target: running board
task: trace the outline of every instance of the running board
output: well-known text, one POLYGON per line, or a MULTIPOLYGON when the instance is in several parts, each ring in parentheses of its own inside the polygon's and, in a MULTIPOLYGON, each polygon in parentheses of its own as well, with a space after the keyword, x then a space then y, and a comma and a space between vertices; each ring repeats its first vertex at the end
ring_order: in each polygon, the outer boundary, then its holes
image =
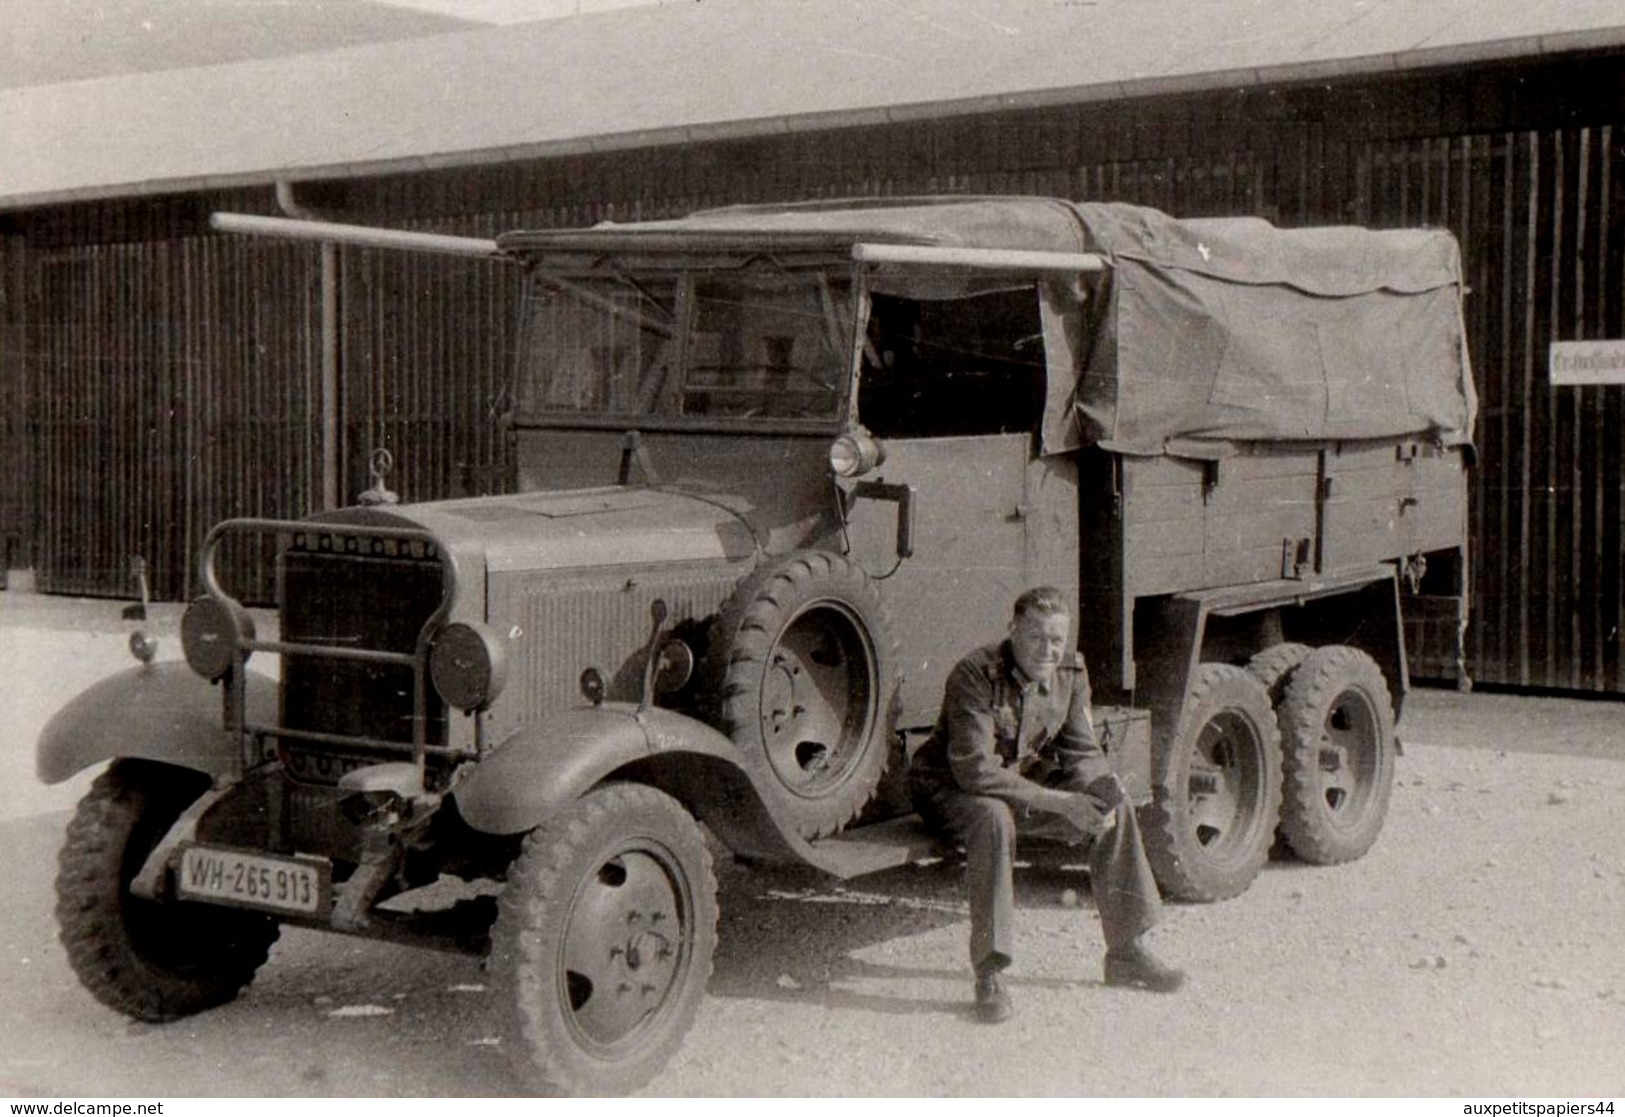
POLYGON ((808 863, 843 880, 899 867, 916 861, 941 857, 945 851, 943 841, 928 829, 917 815, 911 814, 879 823, 864 826, 808 844, 808 863))

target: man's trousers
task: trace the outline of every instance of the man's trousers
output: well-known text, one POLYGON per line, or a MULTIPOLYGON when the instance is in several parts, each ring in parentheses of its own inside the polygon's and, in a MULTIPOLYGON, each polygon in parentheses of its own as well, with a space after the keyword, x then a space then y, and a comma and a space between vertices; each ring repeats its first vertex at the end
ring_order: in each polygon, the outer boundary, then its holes
POLYGON ((1064 817, 1046 812, 1015 810, 1003 800, 940 786, 916 789, 913 801, 928 825, 958 840, 966 850, 971 918, 970 960, 976 969, 1007 967, 1013 957, 1014 863, 1018 836, 1085 847, 1091 871, 1091 888, 1101 920, 1106 949, 1123 948, 1161 919, 1161 898, 1146 856, 1133 807, 1123 803, 1109 813, 1114 825, 1095 838, 1064 817))

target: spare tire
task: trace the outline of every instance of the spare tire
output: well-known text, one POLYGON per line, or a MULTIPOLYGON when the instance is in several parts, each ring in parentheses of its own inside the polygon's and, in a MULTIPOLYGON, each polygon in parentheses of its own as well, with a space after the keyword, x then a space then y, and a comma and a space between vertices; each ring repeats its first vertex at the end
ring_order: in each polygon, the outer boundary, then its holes
POLYGON ((827 836, 855 818, 877 789, 888 757, 889 715, 897 683, 896 658, 881 597, 869 575, 845 557, 821 551, 801 551, 767 562, 734 590, 712 628, 706 669, 718 726, 735 741, 780 824, 809 839, 827 836))

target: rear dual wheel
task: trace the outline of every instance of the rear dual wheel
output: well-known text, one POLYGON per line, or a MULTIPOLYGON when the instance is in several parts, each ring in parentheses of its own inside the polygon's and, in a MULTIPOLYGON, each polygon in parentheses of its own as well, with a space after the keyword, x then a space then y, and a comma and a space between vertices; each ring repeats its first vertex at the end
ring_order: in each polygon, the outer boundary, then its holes
POLYGON ((1161 780, 1142 823, 1148 858, 1164 895, 1194 902, 1230 898, 1246 890, 1265 862, 1274 830, 1281 797, 1281 751, 1276 719, 1265 686, 1244 668, 1225 664, 1202 664, 1187 696, 1165 778, 1161 780))
POLYGON ((1314 650, 1311 646, 1294 642, 1283 642, 1271 645, 1253 656, 1247 663, 1247 670, 1263 684, 1273 704, 1278 707, 1285 692, 1287 681, 1300 663, 1314 650))
POLYGON ((1391 796, 1396 754, 1394 720, 1387 684, 1379 666, 1367 653, 1349 646, 1329 646, 1312 650, 1289 676, 1277 711, 1284 744, 1281 831, 1297 857, 1314 864, 1335 864, 1357 859, 1371 849, 1384 824, 1391 796))

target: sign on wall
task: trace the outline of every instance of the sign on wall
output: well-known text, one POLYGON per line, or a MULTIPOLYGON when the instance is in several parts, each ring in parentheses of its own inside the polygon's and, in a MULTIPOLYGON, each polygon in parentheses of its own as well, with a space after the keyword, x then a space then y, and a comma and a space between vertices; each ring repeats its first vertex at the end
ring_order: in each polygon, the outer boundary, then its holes
POLYGON ((1552 342, 1550 346, 1549 357, 1550 383, 1555 386, 1571 386, 1625 384, 1625 339, 1616 340, 1552 342))

